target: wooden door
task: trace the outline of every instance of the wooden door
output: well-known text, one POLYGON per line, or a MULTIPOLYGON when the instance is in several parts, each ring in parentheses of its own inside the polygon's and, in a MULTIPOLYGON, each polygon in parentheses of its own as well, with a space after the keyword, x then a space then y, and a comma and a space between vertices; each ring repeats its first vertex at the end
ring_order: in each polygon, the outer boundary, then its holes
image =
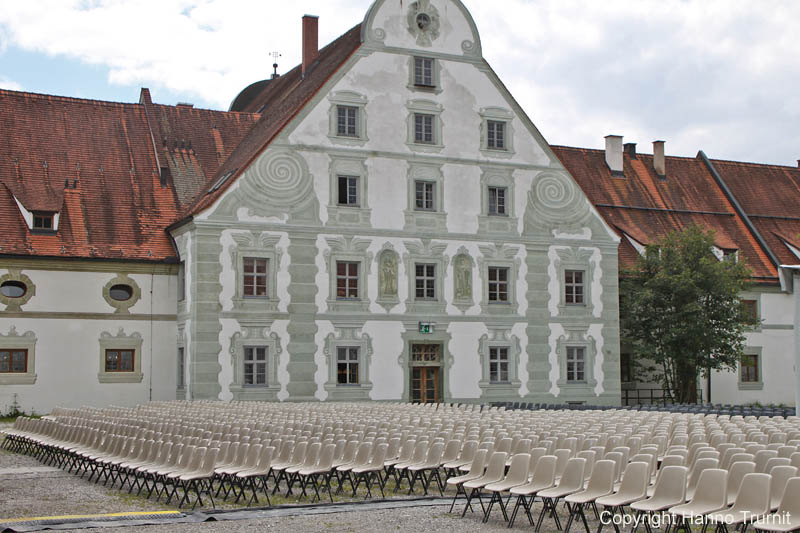
POLYGON ((411 376, 411 401, 414 403, 439 403, 439 367, 429 366, 421 366, 419 367, 412 367, 411 376))

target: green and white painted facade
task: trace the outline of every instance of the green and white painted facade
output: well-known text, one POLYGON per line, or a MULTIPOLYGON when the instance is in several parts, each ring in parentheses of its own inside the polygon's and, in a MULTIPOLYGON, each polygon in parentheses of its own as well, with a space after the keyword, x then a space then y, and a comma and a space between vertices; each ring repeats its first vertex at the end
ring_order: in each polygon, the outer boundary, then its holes
POLYGON ((438 368, 438 398, 444 401, 529 401, 619 404, 618 237, 609 229, 481 55, 481 41, 472 19, 459 0, 375 1, 362 24, 362 46, 212 206, 172 232, 185 267, 186 295, 177 307, 177 339, 186 356, 185 386, 177 397, 301 401, 365 399, 406 400, 410 398, 413 344, 439 345, 439 359, 424 364, 438 368), (242 261, 246 256, 269 259, 268 289, 266 298, 243 298, 242 261), (243 385, 244 347, 267 347, 267 386, 243 385), (340 346, 358 347, 359 384, 338 385, 334 364, 340 346), (358 299, 337 299, 335 265, 338 260, 358 263, 358 299), (510 287, 508 303, 489 303, 488 268, 509 268, 510 287), (564 298, 564 271, 585 271, 585 305, 568 305, 564 298), (414 288, 416 264, 435 265, 435 299, 417 300, 414 288), (506 346, 511 364, 507 379, 493 384, 489 378, 489 349, 506 346), (338 137, 335 117, 338 104, 357 108, 359 123, 356 137, 338 137), (586 350, 586 372, 581 384, 566 380, 566 350, 572 346, 586 350), (337 205, 337 177, 342 175, 358 177, 358 207, 337 205), (434 59, 435 87, 422 89, 413 84, 414 56, 434 59), (433 144, 414 143, 414 116, 418 112, 435 116, 433 144), (489 214, 487 192, 490 186, 505 187, 509 211, 503 217, 489 214), (490 119, 506 123, 506 150, 490 150, 485 136, 490 119), (433 184, 433 210, 415 210, 415 183, 418 179, 433 184), (419 322, 433 323, 432 333, 420 333, 419 322), (423 29, 416 22, 420 12, 430 17, 423 29))

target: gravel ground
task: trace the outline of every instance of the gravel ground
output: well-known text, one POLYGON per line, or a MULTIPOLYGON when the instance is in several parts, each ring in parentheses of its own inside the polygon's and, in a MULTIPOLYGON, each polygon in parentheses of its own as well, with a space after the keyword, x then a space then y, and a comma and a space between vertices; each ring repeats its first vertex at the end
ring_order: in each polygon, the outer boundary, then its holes
MULTIPOLYGON (((41 463, 30 457, 0 451, 0 473, 0 494, 0 520, 26 517, 108 513, 138 511, 163 511, 171 508, 155 502, 129 495, 116 489, 109 489, 63 471, 35 472, 28 473, 16 472, 8 473, 8 469, 41 468, 41 463)), ((481 524, 479 514, 469 514, 462 520, 458 514, 447 514, 448 505, 423 507, 409 507, 397 509, 359 510, 337 513, 291 516, 250 520, 231 520, 201 523, 142 526, 127 526, 132 533, 199 531, 204 532, 252 531, 256 528, 282 532, 305 532, 328 531, 332 532, 365 531, 435 531, 439 532, 490 531, 508 531, 498 508, 487 524, 481 524)), ((515 527, 530 530, 525 515, 521 513, 515 527)), ((553 523, 546 519, 543 531, 556 531, 553 523)), ((573 531, 584 531, 580 524, 575 524, 573 531)), ((590 527, 596 531, 596 521, 590 520, 590 527)), ((565 511, 561 508, 562 525, 565 511)), ((461 504, 455 507, 460 512, 461 504)))

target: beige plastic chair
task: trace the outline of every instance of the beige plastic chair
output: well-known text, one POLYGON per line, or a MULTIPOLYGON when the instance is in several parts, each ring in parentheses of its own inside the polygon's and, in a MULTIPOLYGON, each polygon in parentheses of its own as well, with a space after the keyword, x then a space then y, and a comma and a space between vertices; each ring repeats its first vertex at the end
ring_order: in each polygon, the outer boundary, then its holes
MULTIPOLYGON (((623 507, 629 505, 634 502, 641 500, 647 496, 647 489, 650 478, 649 469, 649 464, 642 462, 632 462, 627 465, 624 473, 623 480, 617 493, 598 498, 595 503, 602 506, 612 513, 611 521, 615 526, 615 530, 618 529, 613 519, 616 514, 623 512, 623 507)), ((601 532, 606 521, 600 521, 597 533, 601 532)))
POLYGON ((688 527, 687 520, 695 521, 696 517, 719 511, 727 507, 727 488, 728 470, 709 468, 703 470, 700 474, 695 494, 690 502, 672 507, 668 510, 669 514, 680 519, 683 526, 688 527))
POLYGON ((771 482, 771 499, 770 510, 774 511, 778 508, 782 500, 787 482, 791 478, 796 477, 798 473, 798 469, 790 465, 777 465, 770 470, 769 473, 772 477, 771 482))
POLYGON ((533 526, 534 522, 530 510, 532 506, 533 500, 538 492, 544 490, 551 488, 555 485, 555 474, 557 457, 553 455, 543 455, 537 459, 533 475, 530 481, 524 484, 511 488, 509 493, 517 498, 509 523, 509 527, 513 527, 520 505, 525 511, 531 526, 533 526))
POLYGON ((513 488, 527 483, 531 457, 529 453, 517 453, 511 457, 510 464, 507 474, 504 479, 495 483, 491 483, 485 486, 484 490, 492 493, 492 496, 484 514, 483 521, 485 524, 488 520, 495 502, 499 503, 505 522, 509 519, 507 514, 506 505, 503 500, 502 493, 508 491, 513 488))
POLYGON ((241 484, 242 488, 241 494, 244 495, 244 487, 249 486, 252 492, 251 497, 247 503, 248 506, 254 503, 258 503, 257 493, 259 485, 266 496, 268 504, 271 506, 266 481, 271 472, 271 467, 272 459, 276 449, 271 446, 263 446, 259 458, 255 467, 247 470, 241 471, 236 474, 236 480, 241 484))
POLYGON ((707 516, 710 523, 717 525, 718 530, 728 533, 728 526, 737 526, 744 523, 741 533, 745 533, 746 525, 767 514, 770 510, 770 489, 771 479, 770 475, 762 473, 749 473, 744 476, 740 489, 733 507, 722 512, 712 513, 707 516))
POLYGON ((586 489, 566 496, 565 500, 567 504, 571 504, 570 513, 565 529, 565 533, 568 533, 573 521, 576 517, 580 517, 584 526, 586 533, 590 533, 588 523, 584 511, 584 507, 591 503, 598 517, 597 511, 595 503, 597 499, 611 495, 614 489, 615 463, 609 460, 599 460, 594 466, 592 474, 588 482, 586 489))
MULTIPOLYGON (((388 447, 387 443, 382 443, 377 445, 368 464, 364 466, 357 466, 352 469, 352 473, 355 479, 355 484, 353 490, 353 496, 355 496, 356 492, 362 481, 364 482, 367 490, 366 497, 372 498, 371 487, 374 481, 377 480, 381 493, 385 497, 383 488, 386 481, 381 477, 388 447)), ((330 487, 328 487, 329 491, 330 494, 330 487)))
POLYGON ((759 530, 765 531, 786 532, 800 530, 800 477, 796 477, 788 480, 781 502, 776 513, 772 515, 767 515, 761 518, 754 523, 754 527, 759 530))
POLYGON ((800 469, 800 452, 794 452, 790 457, 791 465, 796 467, 800 469))
POLYGON ((561 529, 560 521, 557 512, 557 504, 560 499, 569 495, 583 490, 585 481, 584 471, 585 467, 585 459, 575 457, 568 460, 563 474, 556 487, 540 491, 538 495, 543 502, 543 506, 537 521, 536 530, 539 531, 546 514, 549 513, 554 520, 558 529, 561 529))
POLYGON ((764 449, 759 451, 755 453, 756 473, 768 473, 766 466, 769 459, 777 457, 777 450, 768 450, 764 449))
POLYGON ((651 531, 649 520, 650 514, 663 511, 671 507, 685 503, 688 469, 681 466, 670 466, 663 469, 656 483, 652 496, 648 498, 634 502, 630 506, 632 510, 636 511, 639 521, 643 518, 648 533, 651 531))
POLYGON ((728 485, 727 489, 728 497, 728 505, 733 505, 738 494, 743 479, 745 475, 755 472, 755 462, 741 461, 736 463, 733 463, 729 469, 728 485))
POLYGON ((481 497, 481 489, 489 484, 501 481, 504 477, 506 459, 508 454, 504 452, 493 452, 489 459, 485 473, 479 478, 462 483, 465 492, 469 490, 466 504, 462 513, 462 518, 468 509, 472 512, 471 501, 476 495, 483 509, 484 507, 481 497))
POLYGON ((443 495, 443 487, 439 473, 439 469, 442 463, 441 461, 444 449, 444 443, 440 441, 432 444, 428 449, 425 459, 418 464, 410 465, 407 469, 409 480, 409 495, 413 492, 416 481, 419 480, 423 483, 424 495, 427 495, 428 490, 431 480, 435 477, 437 481, 440 495, 443 495), (430 475, 425 476, 426 472, 430 475))
POLYGON ((455 475, 458 468, 465 465, 471 465, 473 459, 477 450, 478 444, 478 440, 467 440, 464 444, 457 459, 444 463, 443 467, 448 478, 455 475))
POLYGON ((719 467, 719 461, 715 458, 702 458, 696 460, 694 465, 689 472, 688 483, 686 491, 686 501, 693 499, 700 475, 705 469, 715 469, 719 467))
POLYGON ((460 476, 447 477, 446 486, 454 486, 457 490, 450 508, 449 511, 451 514, 457 498, 461 494, 467 495, 463 488, 463 483, 480 478, 484 474, 488 452, 485 450, 477 450, 474 456, 468 473, 460 476))

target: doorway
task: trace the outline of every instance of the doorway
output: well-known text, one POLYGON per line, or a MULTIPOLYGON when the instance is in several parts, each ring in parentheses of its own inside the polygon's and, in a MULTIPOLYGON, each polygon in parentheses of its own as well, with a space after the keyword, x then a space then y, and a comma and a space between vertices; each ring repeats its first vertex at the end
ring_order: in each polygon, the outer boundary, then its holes
POLYGON ((410 399, 412 403, 438 403, 440 399, 440 344, 413 344, 411 350, 411 374, 410 399))

